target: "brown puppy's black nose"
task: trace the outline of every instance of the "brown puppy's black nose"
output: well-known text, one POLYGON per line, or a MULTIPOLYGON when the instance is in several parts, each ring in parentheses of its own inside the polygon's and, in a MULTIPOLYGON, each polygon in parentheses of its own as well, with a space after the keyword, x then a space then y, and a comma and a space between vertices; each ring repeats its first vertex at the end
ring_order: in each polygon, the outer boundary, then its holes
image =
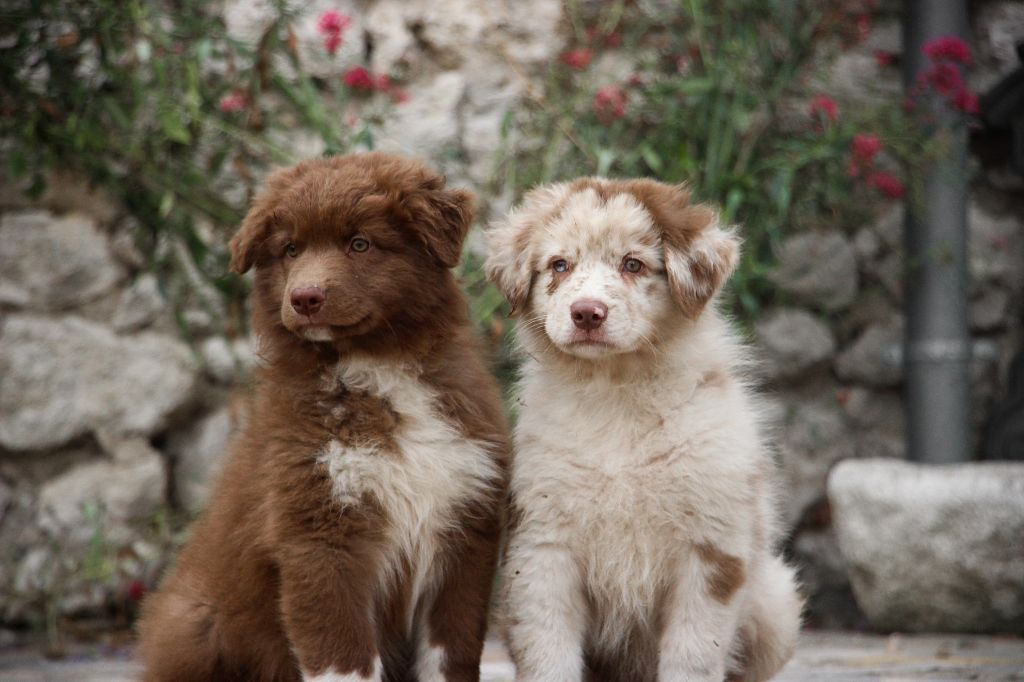
POLYGON ((607 306, 599 301, 587 299, 582 299, 571 304, 571 317, 576 327, 583 330, 593 330, 599 328, 606 319, 608 311, 607 306))
POLYGON ((314 287, 304 287, 293 289, 290 295, 291 304, 295 311, 302 315, 310 316, 316 313, 322 306, 325 300, 325 294, 321 288, 313 286, 314 287))

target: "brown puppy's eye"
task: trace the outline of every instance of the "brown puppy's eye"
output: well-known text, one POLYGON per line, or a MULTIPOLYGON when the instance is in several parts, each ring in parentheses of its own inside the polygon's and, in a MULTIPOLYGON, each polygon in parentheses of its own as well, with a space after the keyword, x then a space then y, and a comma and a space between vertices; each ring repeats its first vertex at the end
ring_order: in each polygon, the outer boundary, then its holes
POLYGON ((288 243, 285 249, 286 255, 292 258, 297 257, 299 251, 297 246, 293 243, 288 243))
POLYGON ((558 259, 553 261, 551 265, 552 269, 557 273, 564 273, 568 271, 569 265, 567 261, 563 259, 558 259))
POLYGON ((364 252, 368 250, 370 246, 370 242, 366 239, 361 237, 355 237, 350 243, 351 249, 356 252, 364 252))
POLYGON ((623 261, 623 270, 632 274, 640 273, 644 269, 644 264, 639 259, 628 257, 623 261))

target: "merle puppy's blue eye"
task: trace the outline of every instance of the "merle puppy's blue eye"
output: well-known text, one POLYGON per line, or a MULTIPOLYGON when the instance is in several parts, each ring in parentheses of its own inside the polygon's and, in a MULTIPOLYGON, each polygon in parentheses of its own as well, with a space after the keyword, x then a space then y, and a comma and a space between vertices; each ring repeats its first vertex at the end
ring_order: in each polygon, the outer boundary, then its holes
POLYGON ((560 259, 553 261, 551 266, 555 273, 563 273, 568 271, 569 265, 567 261, 563 259, 560 259))
POLYGON ((633 274, 639 273, 643 270, 644 266, 643 262, 638 259, 630 257, 626 257, 623 262, 623 269, 627 272, 633 274))

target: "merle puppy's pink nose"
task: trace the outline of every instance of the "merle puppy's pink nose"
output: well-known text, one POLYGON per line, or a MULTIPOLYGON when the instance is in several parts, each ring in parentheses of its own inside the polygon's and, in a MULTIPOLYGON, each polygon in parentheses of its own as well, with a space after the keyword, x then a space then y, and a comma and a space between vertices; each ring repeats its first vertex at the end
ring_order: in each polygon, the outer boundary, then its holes
POLYGON ((574 323, 577 328, 588 331, 596 329, 600 327, 606 319, 608 311, 607 306, 599 301, 588 299, 583 299, 575 302, 571 305, 571 316, 574 323))
POLYGON ((319 311, 325 300, 325 295, 323 289, 313 286, 293 289, 290 295, 290 299, 293 309, 301 315, 310 316, 319 311))

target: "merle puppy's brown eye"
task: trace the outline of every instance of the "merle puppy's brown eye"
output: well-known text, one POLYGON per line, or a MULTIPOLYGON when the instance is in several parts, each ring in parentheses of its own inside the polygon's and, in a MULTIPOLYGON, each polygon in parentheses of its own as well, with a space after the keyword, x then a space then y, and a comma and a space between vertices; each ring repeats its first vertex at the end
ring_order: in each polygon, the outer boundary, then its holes
POLYGON ((623 262, 623 270, 632 274, 638 274, 643 270, 644 266, 643 262, 638 259, 630 257, 627 257, 623 262))
POLYGON ((291 258, 296 258, 299 252, 299 251, 297 246, 293 243, 288 243, 285 249, 285 254, 291 258))
POLYGON ((552 270, 557 273, 564 273, 568 271, 569 265, 567 261, 563 259, 557 259, 552 262, 551 265, 552 270))
POLYGON ((354 237, 350 243, 351 249, 356 252, 364 252, 368 250, 370 246, 370 242, 366 239, 361 237, 354 237))

